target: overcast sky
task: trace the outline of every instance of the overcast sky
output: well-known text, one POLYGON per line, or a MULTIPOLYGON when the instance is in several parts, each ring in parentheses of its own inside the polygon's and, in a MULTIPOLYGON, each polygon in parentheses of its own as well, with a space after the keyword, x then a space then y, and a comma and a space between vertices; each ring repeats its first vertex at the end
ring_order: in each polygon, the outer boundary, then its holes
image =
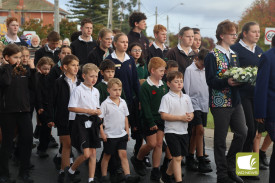
MULTIPOLYGON (((187 26, 192 27, 197 27, 201 29, 202 36, 205 36, 215 38, 215 31, 218 23, 226 19, 237 22, 240 20, 242 13, 251 5, 254 0, 141 0, 141 11, 145 13, 147 17, 147 34, 153 37, 153 28, 155 24, 155 12, 156 6, 158 9, 158 14, 159 14, 157 23, 167 26, 167 14, 169 17, 169 28, 170 32, 177 33, 179 29, 179 23, 181 27, 187 26)), ((68 11, 68 7, 64 5, 69 1, 67 0, 59 0, 60 7, 68 11)), ((54 3, 54 0, 48 0, 53 3, 54 3)))

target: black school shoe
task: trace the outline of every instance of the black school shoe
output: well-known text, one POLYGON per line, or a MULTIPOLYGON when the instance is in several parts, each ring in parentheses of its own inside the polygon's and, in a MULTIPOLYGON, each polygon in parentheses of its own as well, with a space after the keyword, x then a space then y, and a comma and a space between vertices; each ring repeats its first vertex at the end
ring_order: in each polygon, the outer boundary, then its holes
POLYGON ((25 172, 21 174, 20 173, 16 181, 16 183, 34 183, 34 180, 31 179, 28 172, 25 172))
POLYGON ((153 168, 151 171, 150 179, 154 181, 160 181, 161 174, 159 168, 153 168))
POLYGON ((230 178, 237 183, 244 183, 243 179, 237 175, 236 176, 236 172, 234 171, 229 171, 228 174, 229 179, 230 178))
POLYGON ((53 159, 53 160, 56 170, 60 170, 61 168, 61 160, 62 162, 61 157, 57 157, 57 155, 55 155, 53 159))
POLYGON ((65 179, 65 173, 63 172, 61 173, 59 173, 58 176, 58 183, 64 183, 65 179))
POLYGON ((49 148, 57 148, 58 146, 58 144, 53 136, 51 134, 50 139, 50 141, 48 145, 49 148))
POLYGON ((127 183, 138 183, 140 181, 140 177, 138 176, 131 175, 127 177, 125 181, 127 183))
POLYGON ((151 165, 150 160, 148 156, 145 156, 143 161, 146 167, 151 167, 151 165))
POLYGON ((116 171, 116 172, 112 174, 110 172, 110 182, 113 183, 120 183, 124 181, 125 180, 125 176, 123 172, 116 171))
POLYGON ((172 183, 173 181, 172 180, 172 176, 167 175, 169 174, 164 173, 163 175, 162 173, 161 181, 164 183, 172 183))
POLYGON ((190 156, 186 156, 186 168, 191 171, 198 171, 198 163, 195 159, 194 157, 190 156))
POLYGON ((198 167, 198 171, 201 173, 208 173, 213 171, 209 163, 207 163, 204 157, 199 157, 198 160, 199 160, 198 167))
POLYGON ((269 165, 269 163, 266 156, 266 152, 260 150, 259 153, 260 162, 262 162, 262 164, 268 167, 269 165))
POLYGON ((110 181, 108 177, 106 176, 102 176, 101 179, 101 183, 110 183, 110 181))
POLYGON ((9 177, 1 176, 0 179, 0 183, 15 183, 16 181, 15 180, 11 180, 9 177))
POLYGON ((69 167, 66 167, 65 169, 65 173, 67 176, 67 180, 69 180, 65 182, 68 183, 76 183, 81 182, 81 178, 78 177, 78 175, 69 173, 68 169, 69 171, 69 167))
POLYGON ((49 153, 48 155, 45 151, 37 150, 37 153, 36 154, 40 157, 38 158, 43 158, 41 159, 49 157, 49 153))
POLYGON ((135 172, 141 176, 145 176, 146 174, 146 167, 143 162, 144 161, 140 161, 134 156, 133 155, 130 159, 135 171, 135 172))
POLYGON ((217 183, 237 183, 231 179, 231 178, 227 176, 219 179, 217 179, 217 183))

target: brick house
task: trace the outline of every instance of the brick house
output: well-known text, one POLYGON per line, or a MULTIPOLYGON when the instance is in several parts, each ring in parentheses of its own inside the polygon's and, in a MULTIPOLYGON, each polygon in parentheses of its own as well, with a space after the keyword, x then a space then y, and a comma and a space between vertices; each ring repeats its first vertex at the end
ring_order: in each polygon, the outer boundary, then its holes
MULTIPOLYGON (((54 24, 54 4, 51 3, 46 0, 0 0, 0 23, 4 23, 7 17, 11 17, 12 16, 17 18, 19 22, 19 26, 25 22, 31 20, 29 19, 34 19, 43 20, 43 25, 54 24)), ((59 11, 60 17, 60 21, 68 15, 70 13, 60 8, 59 11)))

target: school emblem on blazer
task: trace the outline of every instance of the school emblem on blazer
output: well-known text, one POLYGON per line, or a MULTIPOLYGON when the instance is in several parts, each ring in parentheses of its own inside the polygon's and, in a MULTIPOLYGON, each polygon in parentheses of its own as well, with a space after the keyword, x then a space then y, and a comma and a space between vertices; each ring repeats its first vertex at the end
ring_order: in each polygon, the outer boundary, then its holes
POLYGON ((115 64, 115 67, 119 69, 120 69, 121 65, 122 64, 115 64))
POLYGON ((258 57, 261 57, 262 54, 259 54, 258 57))

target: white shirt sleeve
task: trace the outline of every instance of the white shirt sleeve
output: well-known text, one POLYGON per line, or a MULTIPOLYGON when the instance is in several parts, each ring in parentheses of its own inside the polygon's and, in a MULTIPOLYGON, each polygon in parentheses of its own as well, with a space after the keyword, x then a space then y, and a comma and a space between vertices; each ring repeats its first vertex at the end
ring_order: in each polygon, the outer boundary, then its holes
POLYGON ((70 97, 70 98, 69 102, 68 107, 78 107, 78 104, 80 96, 79 90, 76 88, 75 88, 70 97))
POLYGON ((98 95, 96 107, 98 109, 100 109, 100 94, 98 90, 97 91, 98 95))
POLYGON ((124 102, 124 114, 125 116, 129 116, 129 113, 128 108, 126 102, 124 102))
POLYGON ((183 84, 184 88, 184 89, 187 95, 190 95, 190 91, 188 90, 190 90, 191 76, 190 68, 188 66, 187 68, 184 75, 184 86, 183 84))
POLYGON ((106 102, 103 102, 100 107, 101 114, 97 117, 101 118, 104 118, 106 114, 106 102))
POLYGON ((193 106, 191 100, 191 98, 187 95, 186 94, 187 100, 187 112, 189 113, 194 112, 193 106))
POLYGON ((168 113, 169 113, 169 103, 168 98, 166 95, 162 97, 160 107, 158 112, 161 113, 161 112, 168 113))

